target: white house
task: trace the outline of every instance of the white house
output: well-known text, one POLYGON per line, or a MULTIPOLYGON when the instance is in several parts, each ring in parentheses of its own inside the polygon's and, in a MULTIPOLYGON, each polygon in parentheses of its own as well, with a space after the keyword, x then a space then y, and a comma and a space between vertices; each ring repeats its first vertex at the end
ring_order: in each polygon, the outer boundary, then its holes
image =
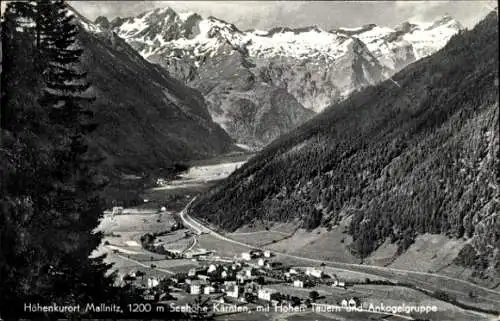
POLYGON ((212 286, 207 286, 205 287, 204 288, 204 294, 206 294, 207 295, 212 293, 215 292, 215 288, 212 286))
POLYGON ((292 268, 290 268, 289 271, 290 274, 298 274, 298 271, 296 269, 292 268))
POLYGON ((265 250, 264 253, 264 257, 268 257, 267 258, 271 257, 271 252, 269 250, 265 250))
POLYGON ((157 286, 159 285, 159 281, 155 278, 148 278, 148 288, 152 288, 157 286))
POLYGON ((335 287, 345 288, 345 283, 344 281, 334 280, 332 286, 335 287))
POLYGON ((221 278, 224 279, 228 277, 228 275, 227 271, 222 271, 221 274, 221 278))
POLYGON ((262 300, 269 301, 271 301, 271 296, 277 292, 276 290, 267 288, 262 288, 258 290, 258 298, 262 300))
POLYGON ((217 267, 216 265, 212 264, 211 264, 208 269, 207 272, 210 273, 216 271, 217 267))
POLYGON ((301 280, 294 280, 293 285, 295 287, 303 288, 304 286, 304 282, 301 280))
POLYGON ((268 260, 266 260, 262 258, 261 257, 258 261, 258 266, 265 266, 266 264, 267 262, 268 264, 268 260))
POLYGON ((200 294, 201 292, 201 283, 195 280, 191 282, 190 287, 190 293, 193 294, 200 294))
POLYGON ((309 275, 317 278, 321 278, 322 276, 322 271, 314 268, 307 268, 306 271, 306 275, 309 275))
POLYGON ((251 254, 248 252, 244 252, 241 254, 241 258, 248 261, 251 260, 251 254))
POLYGON ((161 212, 166 212, 166 207, 164 206, 163 205, 160 209, 161 212))

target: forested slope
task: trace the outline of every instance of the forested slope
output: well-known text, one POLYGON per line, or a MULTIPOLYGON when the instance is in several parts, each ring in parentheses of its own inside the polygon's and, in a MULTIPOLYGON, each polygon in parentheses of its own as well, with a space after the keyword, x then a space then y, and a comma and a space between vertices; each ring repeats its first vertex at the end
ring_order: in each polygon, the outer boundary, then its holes
MULTIPOLYGON (((88 93, 96 98, 92 106, 98 126, 96 131, 92 133, 91 145, 98 148, 105 157, 105 164, 114 172, 136 173, 170 167, 175 163, 181 160, 197 159, 225 153, 233 148, 232 141, 225 131, 211 119, 203 96, 197 91, 172 78, 164 69, 145 60, 123 40, 111 32, 98 29, 72 8, 70 8, 75 16, 74 22, 79 28, 78 42, 83 49, 82 68, 87 71, 91 87, 88 93)), ((18 68, 17 79, 11 80, 18 84, 10 89, 13 97, 19 95, 21 100, 29 101, 39 89, 37 80, 27 83, 30 71, 25 69, 34 54, 26 49, 18 55, 16 65, 11 68, 18 68)), ((5 117, 4 122, 13 121, 5 117)))
POLYGON ((271 222, 301 219, 303 227, 334 226, 342 221, 347 222, 354 241, 351 245, 352 253, 364 258, 387 239, 399 244, 400 251, 404 251, 419 233, 445 234, 451 237, 464 237, 471 240, 456 262, 474 267, 482 273, 499 276, 500 268, 500 231, 498 187, 499 152, 498 69, 498 16, 493 12, 471 31, 465 31, 453 37, 442 50, 409 66, 387 81, 354 94, 347 100, 330 108, 294 131, 277 140, 196 203, 193 209, 194 214, 231 231, 245 224, 260 221, 271 222))
POLYGON ((232 149, 232 140, 219 125, 213 122, 208 112, 204 99, 199 92, 170 77, 165 70, 148 62, 137 53, 124 41, 110 32, 92 33, 81 28, 80 39, 85 50, 83 59, 84 65, 89 71, 89 77, 97 98, 94 106, 97 121, 100 125, 94 135, 95 142, 106 155, 110 166, 130 172, 168 167, 180 160, 196 159, 224 153, 232 149))

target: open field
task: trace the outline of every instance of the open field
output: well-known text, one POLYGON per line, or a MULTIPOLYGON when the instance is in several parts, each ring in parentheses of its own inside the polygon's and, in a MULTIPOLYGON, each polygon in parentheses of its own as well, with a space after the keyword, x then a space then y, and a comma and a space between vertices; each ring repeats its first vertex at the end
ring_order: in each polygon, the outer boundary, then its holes
POLYGON ((268 231, 264 230, 264 231, 253 232, 239 233, 233 233, 225 234, 232 239, 233 239, 257 246, 262 246, 274 242, 278 242, 288 236, 284 233, 280 232, 268 231))
POLYGON ((157 210, 162 206, 166 206, 168 210, 179 211, 185 206, 187 202, 192 196, 205 192, 212 186, 229 175, 238 167, 240 167, 252 154, 242 153, 244 154, 224 155, 214 159, 202 160, 190 162, 191 168, 184 172, 179 174, 177 179, 170 181, 164 186, 155 187, 148 189, 141 193, 141 197, 148 200, 148 203, 142 204, 137 208, 153 209, 157 210))
MULTIPOLYGON (((172 213, 146 213, 143 211, 128 211, 130 214, 115 215, 107 214, 101 221, 98 230, 103 232, 105 235, 101 244, 94 254, 102 254, 107 253, 106 262, 113 264, 112 269, 117 271, 120 278, 124 275, 131 272, 139 270, 146 273, 145 280, 149 277, 165 277, 177 272, 184 272, 198 263, 187 260, 165 260, 165 255, 154 253, 146 250, 142 248, 140 239, 143 234, 150 233, 156 233, 163 232, 170 228, 176 221, 172 218, 172 213), (151 268, 151 264, 155 264, 156 268, 151 268)), ((184 235, 187 230, 179 230, 157 238, 156 242, 164 243, 168 249, 183 250, 189 246, 192 241, 191 238, 185 238, 184 235)))
MULTIPOLYGON (((408 269, 410 268, 416 271, 435 271, 452 263, 455 258, 466 242, 462 240, 451 239, 443 235, 435 235, 425 234, 418 236, 413 244, 401 255, 394 259, 390 266, 395 268, 408 269)), ((393 256, 397 253, 387 253, 393 256)), ((396 246, 389 246, 394 250, 396 246)))
MULTIPOLYGON (((400 256, 396 256, 397 245, 386 242, 367 258, 363 262, 367 265, 385 266, 391 268, 424 272, 437 273, 459 279, 470 280, 471 270, 453 264, 453 260, 464 244, 464 240, 456 240, 440 235, 425 234, 418 237, 408 250, 400 256)), ((335 261, 347 263, 361 263, 360 259, 353 256, 349 251, 348 246, 353 240, 348 234, 342 233, 345 227, 341 225, 329 231, 323 228, 319 228, 313 231, 308 231, 300 229, 291 237, 266 246, 267 248, 277 251, 295 255, 328 261, 335 261)), ((475 279, 473 281, 485 287, 491 287, 491 283, 482 283, 475 279)), ((227 236, 238 241, 243 241, 243 238, 227 234, 227 236)), ((500 289, 500 280, 496 286, 500 289)), ((249 237, 246 244, 252 241, 249 237)), ((257 234, 258 230, 253 232, 257 234)))
POLYGON ((302 256, 302 255, 319 259, 328 260, 337 260, 350 263, 358 263, 359 259, 355 258, 348 250, 346 245, 350 243, 351 239, 347 234, 342 233, 341 227, 338 227, 329 232, 324 228, 319 228, 313 231, 309 231, 302 229, 297 230, 293 236, 287 239, 268 245, 269 248, 278 251, 302 256))
POLYGON ((218 239, 208 234, 203 234, 198 237, 198 243, 195 249, 199 249, 201 248, 209 250, 213 250, 216 252, 213 254, 223 257, 227 257, 240 256, 241 252, 249 251, 250 247, 247 247, 229 243, 225 242, 222 242, 218 239))
POLYGON ((266 230, 266 226, 271 232, 280 233, 284 235, 290 235, 294 233, 300 225, 299 221, 294 222, 267 222, 266 224, 263 222, 255 222, 251 225, 244 225, 237 229, 233 234, 255 233, 259 233, 266 230))
MULTIPOLYGON (((387 281, 387 279, 385 278, 361 272, 351 271, 340 269, 335 268, 327 266, 322 267, 317 265, 324 273, 335 277, 340 280, 347 282, 356 283, 364 283, 368 278, 372 281, 387 281)), ((301 265, 303 266, 293 266, 297 268, 304 270, 309 266, 301 265)))
POLYGON ((139 233, 154 233, 164 231, 172 226, 175 222, 171 213, 162 213, 148 212, 150 213, 132 214, 111 215, 109 214, 105 215, 101 220, 99 225, 96 230, 101 231, 106 234, 111 233, 119 234, 128 232, 139 233))

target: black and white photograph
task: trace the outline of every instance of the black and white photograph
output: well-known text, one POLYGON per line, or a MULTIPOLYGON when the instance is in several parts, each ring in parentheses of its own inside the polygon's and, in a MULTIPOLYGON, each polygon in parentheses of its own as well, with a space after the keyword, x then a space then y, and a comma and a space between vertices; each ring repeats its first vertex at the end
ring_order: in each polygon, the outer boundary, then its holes
POLYGON ((0 210, 0 320, 181 320, 262 321, 500 321, 500 163, 498 2, 484 0, 372 1, 37 1, 1 1, 0 210))

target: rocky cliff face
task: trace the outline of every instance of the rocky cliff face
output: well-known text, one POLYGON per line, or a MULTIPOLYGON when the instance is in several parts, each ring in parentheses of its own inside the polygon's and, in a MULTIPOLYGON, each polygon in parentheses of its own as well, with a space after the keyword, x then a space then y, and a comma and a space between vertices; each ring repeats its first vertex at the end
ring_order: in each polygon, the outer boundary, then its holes
POLYGON ((266 112, 241 115, 236 111, 241 109, 241 99, 256 109, 280 109, 279 114, 290 110, 282 122, 266 122, 277 127, 265 131, 280 134, 289 130, 331 104, 342 100, 355 90, 372 85, 388 77, 405 66, 440 49, 452 35, 462 28, 458 22, 447 16, 428 24, 414 24, 407 22, 393 28, 369 25, 353 29, 341 28, 327 31, 314 27, 292 29, 279 27, 266 31, 241 31, 234 25, 213 17, 203 18, 194 13, 179 14, 169 8, 149 11, 130 18, 118 18, 110 22, 103 18, 99 18, 100 25, 112 29, 147 59, 166 68, 172 76, 202 91, 208 102, 211 115, 234 138, 241 142, 262 145, 277 137, 273 135, 252 135, 265 125, 258 116, 266 112), (279 89, 280 95, 280 106, 269 104, 269 100, 259 96, 264 92, 266 98, 279 89))

